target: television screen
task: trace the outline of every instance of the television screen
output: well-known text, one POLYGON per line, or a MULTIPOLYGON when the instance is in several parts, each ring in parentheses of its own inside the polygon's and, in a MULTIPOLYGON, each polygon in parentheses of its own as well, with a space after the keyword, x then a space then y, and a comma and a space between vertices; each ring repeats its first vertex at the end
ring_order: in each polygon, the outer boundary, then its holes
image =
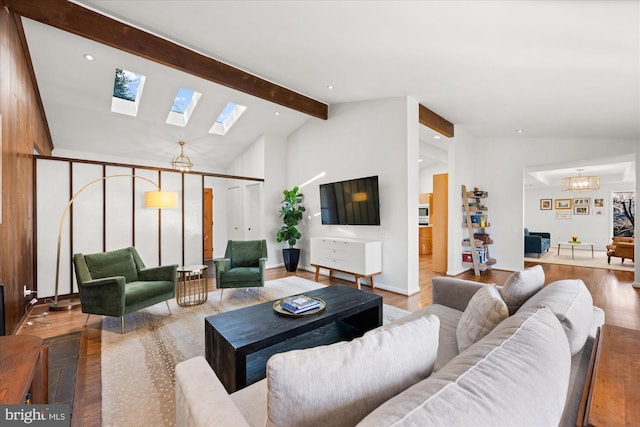
POLYGON ((378 182, 378 176, 369 177, 324 184, 320 184, 321 219, 323 224, 356 225, 380 225, 378 182))

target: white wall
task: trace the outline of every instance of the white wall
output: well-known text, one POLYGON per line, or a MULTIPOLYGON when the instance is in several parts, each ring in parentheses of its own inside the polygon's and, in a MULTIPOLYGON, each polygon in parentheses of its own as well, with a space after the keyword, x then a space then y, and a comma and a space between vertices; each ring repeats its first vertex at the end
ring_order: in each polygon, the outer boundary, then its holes
POLYGON ((411 294, 419 291, 418 280, 417 232, 418 156, 418 104, 412 98, 400 97, 386 99, 331 105, 328 120, 310 119, 288 138, 286 188, 302 183, 322 172, 327 172, 324 177, 304 188, 306 210, 307 215, 301 227, 302 239, 296 246, 302 249, 300 265, 309 268, 309 238, 322 236, 345 237, 382 241, 382 275, 376 277, 376 286, 403 294, 411 294), (322 225, 319 216, 314 215, 320 211, 319 184, 368 176, 378 175, 379 179, 381 226, 350 226, 322 225))
POLYGON ((448 173, 449 169, 447 165, 443 164, 435 164, 419 168, 419 193, 433 193, 433 175, 438 174, 448 173))
MULTIPOLYGON (((475 151, 470 151, 469 155, 473 160, 477 185, 490 192, 488 202, 492 237, 495 243, 492 247, 493 255, 497 260, 496 269, 517 270, 524 267, 523 243, 524 211, 524 168, 552 163, 565 162, 570 165, 580 161, 630 154, 635 157, 637 165, 640 157, 638 140, 568 140, 562 139, 554 140, 524 139, 516 137, 505 139, 492 139, 478 140, 475 151)), ((457 172, 462 165, 449 162, 457 172)), ((638 180, 634 191, 638 194, 638 180)))
POLYGON ((563 192, 559 185, 552 188, 532 188, 525 191, 524 225, 531 231, 543 231, 551 233, 552 248, 559 241, 567 241, 573 235, 577 235, 581 241, 593 243, 596 250, 606 250, 606 245, 610 243, 612 235, 612 191, 634 191, 634 187, 631 183, 624 185, 602 185, 599 191, 584 193, 575 193, 563 192), (560 199, 563 198, 589 198, 589 215, 573 215, 573 211, 545 210, 540 210, 540 199, 560 199), (557 212, 571 212, 571 219, 556 219, 557 212), (604 199, 604 208, 594 208, 594 201, 597 197, 604 199), (600 210, 603 214, 597 216, 595 210, 600 210))

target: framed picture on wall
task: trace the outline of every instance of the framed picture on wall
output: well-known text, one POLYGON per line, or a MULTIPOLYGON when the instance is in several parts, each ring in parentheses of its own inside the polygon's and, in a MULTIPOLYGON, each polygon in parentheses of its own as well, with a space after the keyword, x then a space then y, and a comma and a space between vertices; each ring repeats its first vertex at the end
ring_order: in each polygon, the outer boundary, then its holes
POLYGON ((604 199, 602 198, 595 198, 594 201, 594 207, 604 207, 604 199))
POLYGON ((540 199, 540 210, 551 210, 552 208, 552 199, 540 199))
POLYGON ((572 199, 555 199, 555 209, 558 210, 570 210, 572 207, 572 199))
POLYGON ((567 212, 557 212, 556 215, 556 219, 563 220, 567 220, 572 218, 571 212, 569 211, 567 212))
POLYGON ((587 205, 576 205, 578 206, 574 206, 573 211, 574 215, 589 215, 589 206, 587 205))
POLYGON ((590 203, 590 198, 576 198, 573 200, 573 204, 576 205, 589 205, 590 203))

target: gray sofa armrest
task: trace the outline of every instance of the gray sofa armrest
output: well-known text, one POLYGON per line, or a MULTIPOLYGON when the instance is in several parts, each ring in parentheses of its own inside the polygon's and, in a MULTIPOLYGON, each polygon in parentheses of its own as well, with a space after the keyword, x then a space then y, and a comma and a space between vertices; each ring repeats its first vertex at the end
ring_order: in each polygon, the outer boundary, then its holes
POLYGON ((176 427, 207 427, 212 425, 227 426, 250 426, 247 422, 205 359, 201 355, 177 364, 175 370, 176 422, 176 427))
POLYGON ((435 277, 432 281, 433 304, 440 304, 460 311, 464 311, 470 299, 484 284, 477 282, 449 277, 435 277))

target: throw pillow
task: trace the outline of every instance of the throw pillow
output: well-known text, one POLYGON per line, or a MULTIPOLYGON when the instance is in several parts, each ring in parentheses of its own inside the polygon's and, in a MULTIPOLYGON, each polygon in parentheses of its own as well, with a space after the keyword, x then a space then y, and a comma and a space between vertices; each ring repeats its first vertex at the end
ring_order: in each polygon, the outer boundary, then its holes
POLYGON ((544 271, 541 265, 537 265, 511 274, 500 290, 501 296, 509 309, 509 314, 515 313, 522 304, 534 294, 538 292, 543 287, 545 279, 544 271))
POLYGON ((353 426, 382 403, 431 374, 437 356, 439 319, 431 315, 371 333, 348 342, 343 342, 302 350, 296 350, 274 355, 267 362, 267 383, 268 387, 267 404, 268 415, 267 426, 309 426, 314 425, 353 426))
POLYGON ((565 279, 551 283, 524 303, 518 312, 542 305, 548 307, 559 319, 564 329, 568 339, 572 356, 579 352, 583 347, 590 333, 593 319, 593 300, 591 294, 582 280, 578 279, 565 279))
POLYGON ((463 351, 476 342, 488 334, 498 324, 508 317, 509 313, 506 305, 497 289, 494 285, 486 285, 479 289, 473 296, 469 302, 458 323, 456 331, 456 336, 459 352, 463 351))

